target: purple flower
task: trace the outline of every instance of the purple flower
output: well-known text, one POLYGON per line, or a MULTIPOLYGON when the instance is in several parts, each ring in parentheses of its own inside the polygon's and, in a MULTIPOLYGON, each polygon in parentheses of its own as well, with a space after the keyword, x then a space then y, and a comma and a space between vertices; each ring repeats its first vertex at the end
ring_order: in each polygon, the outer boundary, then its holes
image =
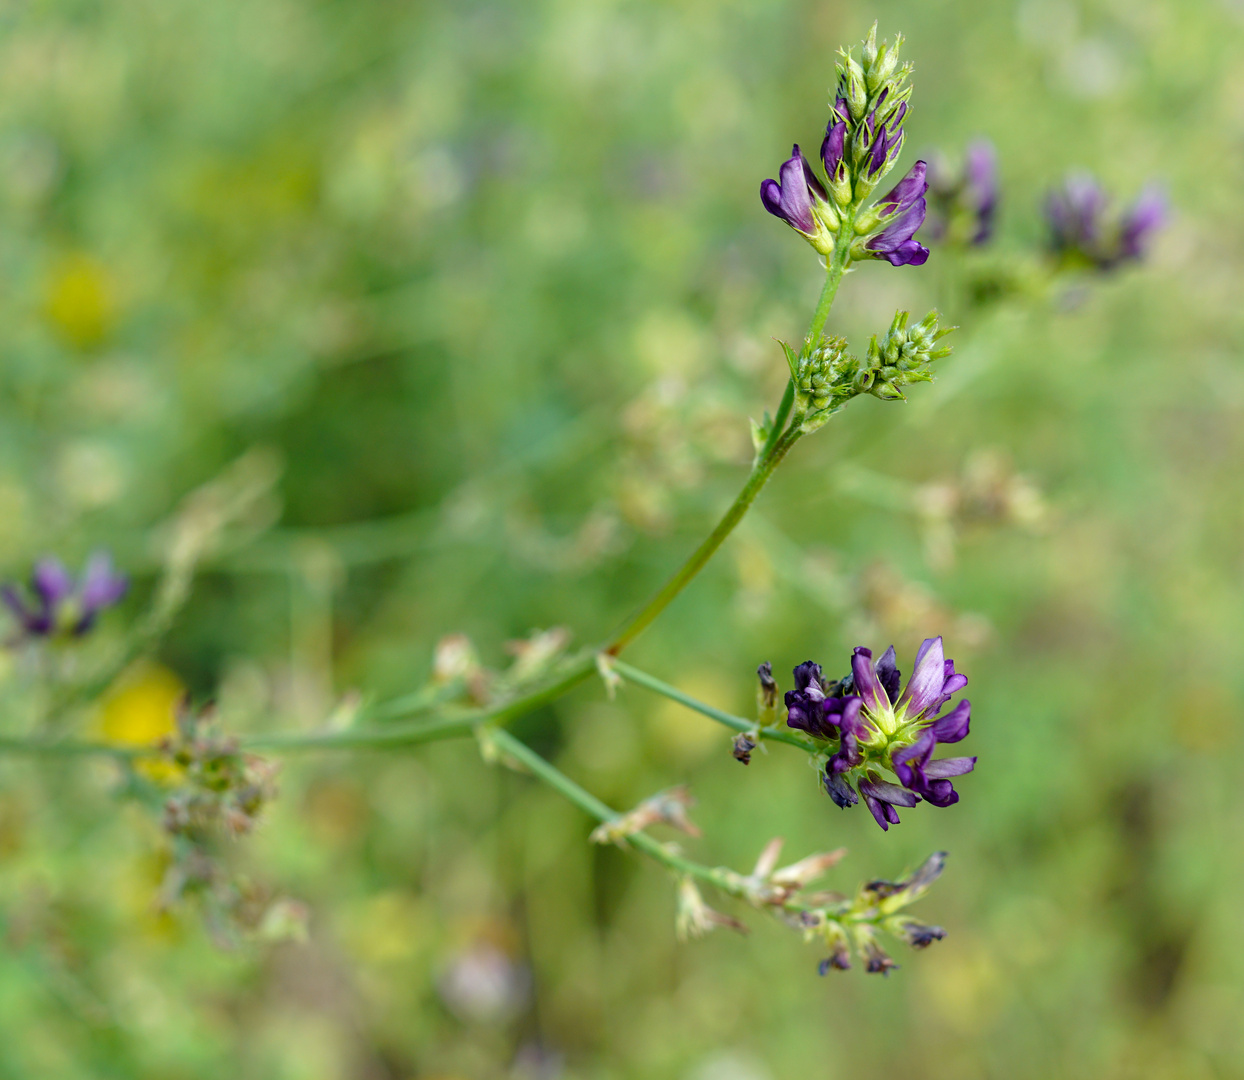
POLYGON ((845 171, 843 163, 847 125, 844 121, 831 119, 821 146, 821 156, 827 177, 832 182, 841 178, 845 171))
POLYGON ((64 630, 76 636, 84 634, 91 628, 100 612, 118 603, 128 590, 128 578, 114 569, 110 556, 102 551, 91 556, 79 580, 75 581, 71 573, 60 560, 54 557, 45 557, 37 563, 32 573, 28 596, 12 583, 0 587, 0 598, 15 616, 25 634, 32 637, 50 637, 64 630))
POLYGON ((1069 175, 1061 187, 1048 193, 1044 207, 1051 250, 1065 262, 1087 264, 1101 271, 1108 271, 1123 263, 1143 259, 1154 233, 1165 223, 1167 215, 1166 199, 1161 189, 1152 185, 1145 189, 1135 203, 1116 217, 1108 214, 1109 198, 1093 177, 1085 173, 1069 175))
POLYGON ((892 219, 883 229, 868 240, 864 247, 875 257, 885 259, 895 266, 924 264, 929 254, 929 250, 912 238, 923 223, 926 215, 926 202, 924 197, 928 187, 926 176, 927 164, 923 161, 917 161, 909 172, 878 204, 879 212, 892 219))
POLYGON ((792 155, 779 169, 780 182, 772 179, 763 180, 760 189, 762 202, 766 209, 806 237, 822 254, 832 250, 832 237, 814 212, 815 202, 826 203, 828 199, 825 189, 796 144, 793 148, 792 155))
POLYGON ((883 830, 899 822, 898 807, 912 807, 922 800, 943 808, 959 801, 950 778, 972 772, 976 757, 933 759, 933 752, 940 743, 956 743, 968 735, 971 705, 966 699, 943 713, 951 698, 968 684, 966 679, 945 656, 941 637, 927 638, 918 650, 912 675, 904 688, 892 645, 874 664, 871 649, 856 647, 851 660, 851 674, 840 682, 827 684, 819 665, 809 660, 794 670, 796 689, 785 694, 789 725, 820 739, 838 743, 825 765, 822 782, 831 798, 841 809, 857 804, 861 797, 883 830), (886 779, 882 770, 892 773, 898 783, 886 779))
POLYGON ((998 197, 996 155, 992 143, 985 139, 978 139, 969 145, 966 154, 964 176, 965 186, 975 217, 976 229, 970 242, 975 245, 985 244, 993 233, 998 197))
POLYGON ((1102 217, 1107 205, 1107 197, 1094 178, 1086 173, 1076 173, 1067 177, 1061 188, 1054 189, 1046 196, 1045 215, 1050 231, 1051 244, 1056 251, 1080 251, 1086 253, 1097 249, 1102 231, 1102 217))

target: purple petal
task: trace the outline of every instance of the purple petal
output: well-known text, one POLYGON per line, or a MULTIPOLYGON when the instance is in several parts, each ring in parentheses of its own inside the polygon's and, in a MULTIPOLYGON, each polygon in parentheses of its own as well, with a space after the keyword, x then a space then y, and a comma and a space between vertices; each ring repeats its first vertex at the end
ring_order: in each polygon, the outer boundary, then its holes
POLYGON ((925 776, 932 779, 941 779, 966 774, 972 771, 978 757, 958 757, 933 760, 926 763, 923 767, 925 776))
POLYGON ((934 806, 943 808, 957 803, 960 797, 949 780, 942 779, 926 785, 922 791, 923 799, 934 806))
POLYGON ((929 729, 925 729, 911 745, 894 752, 891 758, 895 773, 906 787, 919 786, 919 770, 923 763, 927 762, 938 742, 929 729), (916 762, 916 768, 909 766, 907 762, 916 762))
POLYGON ((822 669, 820 665, 812 661, 807 661, 793 669, 793 676, 796 690, 803 692, 807 690, 810 685, 815 685, 819 690, 822 686, 822 669))
POLYGON ((915 668, 900 700, 900 704, 906 704, 908 716, 919 716, 932 706, 940 702, 944 677, 944 656, 942 638, 939 636, 933 639, 926 639, 920 650, 915 668))
POLYGON ((821 147, 821 157, 827 175, 831 180, 835 178, 841 166, 844 154, 845 145, 846 123, 841 121, 835 123, 831 121, 821 147))
POLYGON ((877 676, 889 699, 892 704, 897 700, 901 683, 901 673, 897 667, 895 650, 892 644, 877 662, 875 668, 877 676))
POLYGON ((74 587, 73 578, 63 563, 55 557, 47 557, 37 562, 32 575, 32 582, 35 590, 47 605, 54 606, 70 596, 74 587))
POLYGON ((860 793, 890 804, 907 807, 915 806, 920 800, 920 795, 898 785, 881 780, 863 780, 858 785, 860 793))
POLYGON ((1120 252, 1122 258, 1139 259, 1144 255, 1150 234, 1156 231, 1164 224, 1167 212, 1165 195, 1160 188, 1152 186, 1144 191, 1134 205, 1128 210, 1123 219, 1120 241, 1120 252))
POLYGON ((984 139, 978 139, 969 145, 966 153, 965 176, 968 186, 974 196, 977 229, 972 238, 972 244, 984 244, 992 235, 998 197, 996 154, 992 143, 984 139))
POLYGON ((823 779, 824 785, 828 794, 838 807, 845 809, 858 803, 858 797, 845 778, 832 771, 827 769, 823 779))
POLYGON ((780 183, 769 179, 762 183, 760 193, 765 208, 805 235, 814 235, 816 231, 808 180, 811 171, 796 143, 791 157, 780 168, 780 183))
POLYGON ((871 650, 863 647, 856 647, 852 659, 852 670, 856 693, 863 699, 864 707, 872 711, 882 711, 889 708, 889 701, 873 669, 871 650))
POLYGON ((904 210, 916 203, 924 195, 928 188, 926 176, 927 162, 917 161, 908 172, 880 202, 879 206, 883 213, 891 213, 897 210, 904 210))
POLYGON ((952 711, 936 719, 927 729, 939 743, 954 743, 962 740, 969 733, 970 715, 970 700, 961 700, 952 711))
POLYGON ((126 576, 115 571, 110 556, 106 553, 100 552, 91 556, 83 576, 81 592, 81 602, 85 613, 89 614, 113 605, 120 601, 127 592, 129 583, 126 576))
POLYGON ((897 814, 890 806, 864 793, 861 785, 861 791, 866 805, 879 825, 884 831, 888 831, 890 815, 893 815, 896 824, 898 823, 897 814))
POLYGON ((884 124, 879 127, 874 143, 870 160, 869 171, 870 176, 877 173, 886 160, 888 147, 886 128, 884 124))

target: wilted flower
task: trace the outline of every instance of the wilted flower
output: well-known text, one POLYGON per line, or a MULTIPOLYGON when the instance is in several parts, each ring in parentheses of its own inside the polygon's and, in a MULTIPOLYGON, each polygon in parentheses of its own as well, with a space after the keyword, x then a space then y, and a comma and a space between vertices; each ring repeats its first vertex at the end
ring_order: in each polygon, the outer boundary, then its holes
POLYGON ((747 933, 747 926, 736 919, 708 906, 695 883, 690 877, 684 876, 680 882, 677 902, 676 923, 676 933, 679 940, 684 941, 701 938, 718 926, 725 926, 742 933, 747 933))
POLYGON ((642 802, 632 810, 600 825, 591 833, 590 840, 595 843, 622 843, 627 837, 655 824, 667 824, 693 837, 700 837, 700 831, 688 817, 687 810, 696 803, 686 786, 678 786, 658 793, 642 802))
POLYGON ((78 636, 90 630, 100 612, 120 602, 128 589, 128 578, 115 570, 110 556, 102 551, 90 556, 81 576, 76 580, 60 559, 46 556, 37 563, 32 573, 28 596, 12 583, 0 587, 0 596, 18 620, 24 633, 32 637, 50 637, 63 633, 78 636))
POLYGON ((1167 215, 1166 198, 1157 186, 1149 186, 1132 205, 1116 216, 1108 214, 1110 200, 1096 180, 1088 173, 1073 173, 1046 197, 1045 210, 1051 251, 1066 264, 1090 266, 1103 271, 1111 270, 1123 263, 1143 259, 1153 234, 1164 224, 1167 215))
POLYGON ((837 805, 845 809, 862 798, 883 830, 899 822, 897 807, 910 807, 922 800, 944 807, 959 801, 950 778, 972 771, 976 757, 932 759, 937 744, 958 742, 969 733, 970 703, 964 699, 944 715, 940 711, 967 682, 967 677, 955 671, 953 661, 945 659, 941 636, 925 640, 918 651, 912 676, 900 693, 901 679, 892 645, 874 665, 870 649, 855 648, 851 674, 838 682, 826 683, 819 665, 809 661, 795 669, 795 689, 786 694, 789 726, 837 744, 824 769, 825 789, 837 805))

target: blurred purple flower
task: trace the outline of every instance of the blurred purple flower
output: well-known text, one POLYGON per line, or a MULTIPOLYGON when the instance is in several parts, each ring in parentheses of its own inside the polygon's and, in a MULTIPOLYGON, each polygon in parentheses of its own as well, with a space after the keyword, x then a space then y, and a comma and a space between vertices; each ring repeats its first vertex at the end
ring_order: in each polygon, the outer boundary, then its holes
POLYGON ((50 637, 61 631, 81 636, 92 628, 100 612, 119 603, 128 590, 128 578, 114 569, 110 555, 98 551, 90 557, 81 576, 77 581, 60 560, 51 556, 40 559, 32 572, 29 591, 25 594, 14 582, 0 586, 0 598, 15 616, 25 635, 32 637, 50 637))
POLYGON ((1153 236, 1165 223, 1167 216, 1167 201, 1161 189, 1155 185, 1148 186, 1136 201, 1116 218, 1107 215, 1110 199, 1094 178, 1086 173, 1074 173, 1047 195, 1044 209, 1051 250, 1065 261, 1086 263, 1101 271, 1109 271, 1123 263, 1143 259, 1153 236))

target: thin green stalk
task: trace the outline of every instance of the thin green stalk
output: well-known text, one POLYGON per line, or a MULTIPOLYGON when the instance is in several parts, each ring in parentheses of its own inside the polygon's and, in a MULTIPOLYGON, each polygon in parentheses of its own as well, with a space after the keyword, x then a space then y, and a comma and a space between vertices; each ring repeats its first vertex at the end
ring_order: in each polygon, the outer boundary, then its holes
POLYGON ((644 607, 623 626, 604 651, 610 655, 616 655, 649 626, 706 564, 745 515, 774 471, 801 435, 797 428, 782 435, 769 454, 755 464, 742 490, 713 530, 688 559, 644 607))
POLYGON ((785 743, 814 753, 817 749, 816 745, 810 740, 791 731, 775 727, 759 727, 754 723, 717 709, 686 694, 669 684, 620 660, 613 660, 610 665, 613 670, 624 678, 677 702, 737 732, 753 734, 758 734, 761 739, 785 743))
MULTIPOLYGON (((645 606, 625 624, 605 650, 610 655, 616 655, 648 627, 699 572, 742 519, 774 471, 801 434, 797 425, 783 431, 795 399, 795 388, 789 380, 767 441, 762 449, 742 490, 709 536, 645 606)), ((854 235, 854 214, 840 225, 837 241, 828 266, 824 285, 805 338, 805 350, 820 337, 849 262, 850 243, 854 235)))
MULTIPOLYGON (((495 730, 490 735, 496 748, 520 764, 568 800, 601 822, 614 822, 622 816, 564 774, 548 761, 505 730, 495 730)), ((720 891, 759 907, 748 894, 745 878, 728 868, 708 866, 683 857, 666 845, 639 831, 624 837, 626 843, 674 871, 704 881, 720 891)), ((824 905, 816 906, 790 899, 778 904, 763 905, 795 912, 815 911, 828 918, 835 918, 824 905)))
MULTIPOLYGON (((497 748, 520 764, 567 799, 601 822, 613 822, 622 816, 569 778, 548 761, 505 730, 495 730, 490 736, 497 748)), ((721 887, 724 872, 684 858, 642 832, 635 832, 625 838, 627 843, 675 871, 691 875, 721 887)))

